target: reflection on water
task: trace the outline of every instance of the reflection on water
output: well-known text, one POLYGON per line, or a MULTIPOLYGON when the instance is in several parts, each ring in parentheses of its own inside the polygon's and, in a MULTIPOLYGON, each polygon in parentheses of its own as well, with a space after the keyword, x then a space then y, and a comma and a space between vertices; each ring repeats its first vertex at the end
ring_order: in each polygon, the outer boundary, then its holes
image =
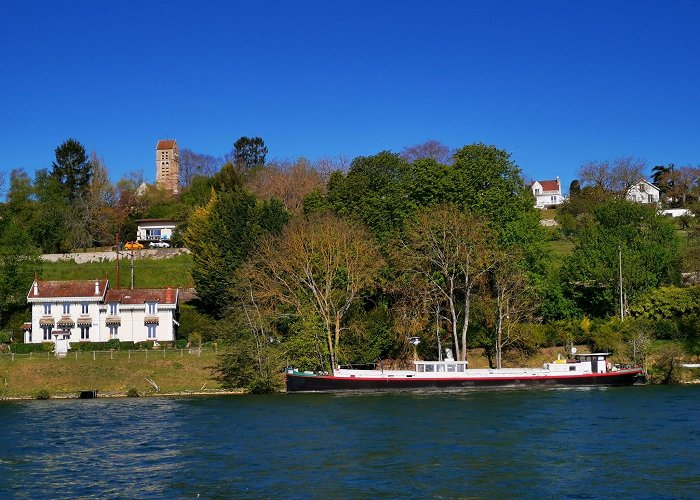
POLYGON ((696 457, 700 446, 700 387, 631 387, 610 389, 470 392, 459 394, 289 395, 207 398, 151 398, 106 400, 0 402, 0 496, 23 498, 229 498, 484 497, 556 497, 596 498, 610 496, 691 498, 700 495, 700 466, 696 457))

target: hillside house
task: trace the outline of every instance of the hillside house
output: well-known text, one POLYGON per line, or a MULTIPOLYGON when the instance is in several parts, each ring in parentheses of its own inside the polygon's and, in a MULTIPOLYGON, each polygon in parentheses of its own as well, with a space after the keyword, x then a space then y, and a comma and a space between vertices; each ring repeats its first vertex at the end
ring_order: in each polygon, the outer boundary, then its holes
POLYGON ((25 343, 55 342, 63 338, 71 342, 104 342, 112 339, 137 342, 148 341, 175 342, 179 303, 179 290, 175 288, 159 289, 136 289, 110 290, 108 279, 99 280, 47 281, 35 280, 28 293, 27 300, 31 307, 32 321, 23 326, 25 343))
POLYGON ((141 219, 136 221, 137 225, 137 241, 147 246, 151 243, 162 241, 169 242, 172 238, 174 232, 177 225, 175 221, 167 219, 141 219))
POLYGON ((555 180, 534 181, 530 186, 531 191, 536 200, 535 207, 541 209, 550 208, 563 203, 564 199, 562 195, 560 180, 558 176, 555 180))
POLYGON ((658 204, 660 200, 660 192, 659 188, 644 179, 642 179, 630 187, 627 191, 625 198, 630 201, 645 204, 658 204))

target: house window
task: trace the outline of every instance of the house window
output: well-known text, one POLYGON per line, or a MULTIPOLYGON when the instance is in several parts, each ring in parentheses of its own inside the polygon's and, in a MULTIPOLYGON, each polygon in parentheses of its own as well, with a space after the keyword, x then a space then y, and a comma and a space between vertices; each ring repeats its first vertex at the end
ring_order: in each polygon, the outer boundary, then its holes
POLYGON ((50 326, 44 326, 43 328, 42 326, 43 334, 43 340, 51 340, 52 328, 54 327, 50 326))
POLYGON ((146 231, 146 235, 147 239, 160 239, 161 235, 161 229, 149 229, 146 231))
POLYGON ((49 303, 45 304, 44 305, 44 315, 50 315, 51 313, 51 304, 49 303))
POLYGON ((114 325, 112 325, 108 327, 109 331, 109 335, 110 339, 117 339, 118 337, 118 326, 114 325))
POLYGON ((552 203, 556 203, 557 201, 557 196, 555 195, 553 196, 551 196, 550 199, 552 203))
POLYGON ((28 330, 28 343, 31 343, 32 341, 32 330, 28 330))
POLYGON ((70 303, 63 303, 62 306, 63 314, 65 315, 69 315, 70 313, 70 303))
POLYGON ((151 315, 155 315, 157 311, 156 304, 156 302, 147 302, 147 313, 151 315))
POLYGON ((89 304, 84 302, 84 303, 81 304, 81 313, 84 314, 88 314, 89 310, 89 304))
POLYGON ((654 198, 652 194, 649 194, 648 197, 648 203, 654 203, 654 198))
POLYGON ((540 190, 541 189, 537 188, 533 191, 535 191, 535 195, 539 195, 540 194, 540 190))
POLYGON ((114 315, 118 314, 118 303, 116 302, 113 302, 109 303, 109 313, 110 315, 114 315))
POLYGON ((81 335, 81 340, 88 340, 89 338, 89 333, 90 327, 88 326, 82 326, 80 327, 81 335))
POLYGON ((148 330, 148 334, 147 334, 149 339, 156 339, 156 329, 157 325, 147 325, 148 330))

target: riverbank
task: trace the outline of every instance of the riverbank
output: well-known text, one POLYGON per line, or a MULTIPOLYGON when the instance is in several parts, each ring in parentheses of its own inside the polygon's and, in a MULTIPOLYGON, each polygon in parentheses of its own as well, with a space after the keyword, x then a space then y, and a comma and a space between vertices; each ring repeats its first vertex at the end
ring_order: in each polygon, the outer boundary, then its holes
POLYGON ((100 397, 113 396, 126 396, 130 390, 141 395, 178 395, 217 394, 226 392, 213 377, 217 356, 215 352, 203 351, 201 355, 191 354, 186 350, 144 351, 84 352, 70 353, 65 359, 58 359, 49 355, 20 356, 0 355, 0 399, 21 398, 36 398, 40 392, 51 397, 77 397, 78 392, 96 390, 100 397))

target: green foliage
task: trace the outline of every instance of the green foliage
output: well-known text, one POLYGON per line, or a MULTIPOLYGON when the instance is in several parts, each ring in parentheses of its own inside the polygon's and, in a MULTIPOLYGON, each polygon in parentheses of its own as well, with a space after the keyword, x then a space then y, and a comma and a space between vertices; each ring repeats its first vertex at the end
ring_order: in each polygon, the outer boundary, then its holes
POLYGON ((344 335, 340 344, 340 363, 345 364, 366 364, 373 363, 380 359, 396 358, 397 340, 394 330, 391 315, 387 306, 383 304, 367 311, 363 307, 358 307, 353 313, 349 321, 348 332, 344 335))
POLYGON ((252 333, 242 330, 231 342, 225 353, 220 355, 215 370, 215 379, 219 381, 224 388, 231 389, 243 389, 251 393, 261 394, 278 392, 282 387, 283 383, 282 372, 284 368, 283 357, 278 344, 269 342, 267 338, 257 338, 252 333))
POLYGON ((64 193, 68 200, 72 202, 81 196, 85 194, 92 175, 93 165, 89 160, 84 147, 76 139, 69 139, 56 148, 55 153, 56 160, 52 163, 53 170, 52 175, 60 183, 63 188, 64 193))
POLYGON ((198 296, 206 310, 220 319, 232 301, 231 293, 235 272, 250 254, 259 235, 269 229, 273 232, 278 231, 286 220, 286 213, 279 202, 272 200, 258 205, 254 196, 242 190, 214 192, 208 204, 195 210, 190 220, 185 240, 193 255, 192 277, 195 283, 198 296))
POLYGON ((45 389, 42 389, 37 392, 35 399, 40 400, 47 400, 51 398, 49 391, 45 389))
POLYGON ((700 287, 697 286, 685 288, 681 288, 673 286, 667 286, 651 290, 639 298, 635 304, 631 307, 631 312, 634 316, 638 316, 646 318, 659 319, 679 318, 691 314, 700 314, 700 287))
POLYGON ((566 293, 586 314, 601 317, 614 314, 618 298, 619 269, 618 260, 618 245, 622 248, 623 260, 623 288, 630 302, 634 302, 639 295, 659 285, 679 282, 678 241, 673 227, 666 219, 657 215, 653 208, 621 200, 614 200, 598 205, 593 211, 592 216, 577 232, 574 253, 566 259, 561 271, 566 293))
POLYGON ((137 389, 133 387, 131 388, 129 388, 126 395, 128 396, 126 397, 139 397, 140 395, 137 389))
POLYGON ((259 137, 248 137, 242 136, 234 144, 233 156, 235 164, 240 168, 248 169, 265 164, 266 157, 268 150, 264 143, 263 139, 259 137))
POLYGON ((651 383, 664 384, 671 384, 680 382, 682 375, 681 359, 683 355, 683 351, 679 344, 671 343, 662 346, 655 354, 655 358, 654 362, 647 372, 651 383))
POLYGON ((198 333, 203 341, 207 342, 218 339, 218 322, 210 316, 199 309, 195 304, 183 303, 180 306, 180 316, 178 320, 180 324, 177 333, 178 342, 183 339, 186 344, 193 334, 198 333))

